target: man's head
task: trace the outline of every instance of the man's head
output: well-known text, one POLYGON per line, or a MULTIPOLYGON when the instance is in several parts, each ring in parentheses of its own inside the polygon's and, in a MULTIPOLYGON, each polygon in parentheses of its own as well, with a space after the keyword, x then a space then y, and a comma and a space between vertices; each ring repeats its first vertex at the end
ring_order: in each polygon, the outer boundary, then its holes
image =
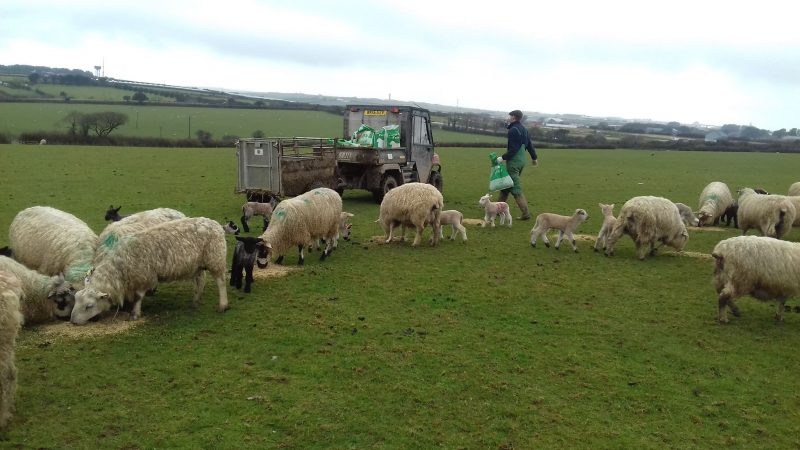
POLYGON ((520 110, 514 110, 510 112, 509 113, 509 122, 517 122, 522 120, 523 114, 520 110))

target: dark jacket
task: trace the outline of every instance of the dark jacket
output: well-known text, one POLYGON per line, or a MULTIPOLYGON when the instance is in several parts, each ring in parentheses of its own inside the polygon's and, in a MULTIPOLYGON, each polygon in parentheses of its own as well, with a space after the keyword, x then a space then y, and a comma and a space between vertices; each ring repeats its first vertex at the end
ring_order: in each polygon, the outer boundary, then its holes
POLYGON ((531 141, 527 130, 519 121, 515 121, 507 126, 508 130, 508 144, 506 153, 502 155, 503 160, 507 161, 512 159, 521 148, 524 145, 531 157, 534 161, 538 159, 535 149, 531 141))

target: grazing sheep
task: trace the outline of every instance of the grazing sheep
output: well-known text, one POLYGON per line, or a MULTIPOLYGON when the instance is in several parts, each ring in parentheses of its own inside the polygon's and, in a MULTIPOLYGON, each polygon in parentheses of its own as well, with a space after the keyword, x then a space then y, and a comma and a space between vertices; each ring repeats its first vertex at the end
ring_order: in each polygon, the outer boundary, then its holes
MULTIPOLYGON (((338 248, 338 239, 342 237, 345 241, 349 241, 352 227, 352 223, 350 223, 350 219, 355 215, 348 212, 340 212, 339 230, 337 236, 334 241, 333 245, 333 249, 338 248)), ((321 241, 324 242, 324 239, 320 239, 316 239, 308 245, 308 252, 312 251, 314 245, 318 251, 321 250, 321 241)))
POLYGON ((157 225, 173 220, 181 219, 186 217, 182 212, 168 208, 158 208, 150 210, 143 211, 125 217, 106 226, 99 236, 99 244, 95 252, 93 259, 93 265, 96 266, 106 253, 114 250, 117 246, 121 239, 157 225))
POLYGON ((385 195, 380 207, 379 220, 385 234, 385 242, 389 243, 392 239, 394 228, 400 225, 415 228, 416 232, 412 246, 417 246, 420 242, 425 227, 430 224, 433 230, 431 242, 434 246, 438 244, 440 231, 440 216, 443 205, 443 196, 436 188, 426 183, 413 182, 406 183, 391 190, 385 195))
POLYGON ((16 391, 17 371, 15 365, 15 343, 20 328, 23 322, 23 318, 20 312, 20 298, 23 294, 20 282, 13 274, 0 270, 0 431, 6 428, 12 416, 16 391))
POLYGON ((800 196, 800 182, 796 182, 791 185, 790 185, 787 196, 800 196))
POLYGON ((276 263, 281 264, 284 256, 289 249, 296 246, 299 253, 299 266, 304 264, 304 247, 318 238, 326 239, 326 247, 320 257, 321 261, 330 255, 339 232, 339 225, 341 220, 342 206, 341 196, 333 190, 328 188, 317 188, 296 197, 282 201, 275 207, 270 225, 261 237, 267 250, 267 259, 271 260, 273 255, 277 255, 276 263))
POLYGON ((117 222, 128 216, 120 215, 119 212, 122 206, 115 208, 111 204, 105 213, 104 220, 106 221, 110 221, 117 222))
POLYGON ((750 228, 757 228, 761 231, 762 235, 779 239, 788 234, 791 230, 797 214, 796 209, 792 201, 787 196, 758 194, 752 189, 743 187, 740 191, 737 216, 738 225, 744 236, 750 228))
POLYGON ((463 214, 456 210, 445 210, 440 213, 440 239, 444 239, 443 231, 444 225, 451 225, 452 231, 451 235, 449 239, 454 241, 457 234, 461 235, 463 241, 467 241, 466 229, 463 225, 463 214))
POLYGON ((479 199, 479 205, 484 206, 485 214, 484 221, 481 227, 485 227, 487 223, 491 223, 491 227, 495 227, 494 219, 499 215, 500 219, 500 224, 502 225, 507 222, 508 227, 512 227, 512 217, 510 213, 508 204, 504 201, 494 202, 491 201, 491 194, 487 193, 479 199))
POLYGON ((41 274, 24 266, 11 258, 0 256, 0 270, 13 275, 19 280, 22 290, 20 308, 26 323, 33 324, 50 321, 54 318, 62 320, 69 320, 75 302, 74 297, 75 291, 70 283, 65 280, 62 275, 50 276, 41 274))
POLYGON ((136 298, 130 318, 135 321, 141 314, 141 301, 147 291, 153 289, 160 283, 188 279, 192 279, 195 285, 193 305, 198 306, 205 283, 204 271, 209 271, 216 282, 219 292, 219 312, 229 309, 225 280, 227 262, 225 234, 220 224, 211 219, 200 217, 178 219, 162 223, 121 239, 114 251, 107 254, 87 277, 86 286, 75 294, 75 307, 71 315, 71 321, 78 325, 84 324, 90 319, 114 306, 120 307, 126 298, 136 298))
POLYGON ((541 213, 536 218, 535 224, 530 233, 530 238, 531 246, 535 248, 538 238, 541 236, 545 246, 549 248, 550 244, 546 233, 551 229, 556 229, 560 231, 555 246, 556 251, 560 248, 561 241, 566 237, 570 242, 574 251, 578 252, 573 233, 582 222, 588 219, 588 213, 582 209, 576 209, 572 216, 566 216, 549 213, 541 213))
POLYGON ((604 251, 605 250, 607 241, 615 223, 616 219, 613 215, 614 204, 610 204, 610 205, 599 203, 599 206, 603 215, 603 222, 594 245, 594 251, 598 251, 601 245, 604 251))
POLYGON ((677 206, 669 200, 661 197, 645 196, 639 196, 628 200, 623 206, 606 243, 605 256, 613 255, 615 245, 623 234, 628 234, 633 240, 636 246, 638 259, 643 260, 647 254, 655 255, 657 249, 656 242, 673 247, 678 251, 682 250, 688 240, 688 232, 681 219, 677 206))
POLYGON ((242 205, 242 212, 241 221, 244 232, 250 232, 248 221, 253 216, 263 216, 264 231, 266 231, 275 205, 271 202, 275 200, 273 198, 270 203, 251 202, 247 202, 242 205))
POLYGON ((734 223, 734 227, 738 229, 738 221, 737 217, 739 206, 738 201, 734 201, 732 205, 727 208, 721 217, 721 221, 724 221, 726 224, 726 226, 730 226, 732 220, 734 223))
POLYGON ((238 289, 242 289, 242 277, 244 271, 244 293, 250 293, 253 280, 253 266, 257 261, 260 268, 266 268, 267 249, 262 244, 262 238, 236 236, 236 244, 232 260, 230 285, 238 289))
POLYGON ((765 237, 751 236, 738 236, 721 241, 715 247, 711 255, 715 258, 714 283, 718 298, 718 320, 722 323, 728 323, 726 309, 730 308, 735 317, 740 317, 740 311, 734 302, 737 298, 748 295, 762 301, 777 300, 776 320, 781 321, 783 317, 784 303, 788 298, 800 295, 800 244, 765 237))
POLYGON ((678 208, 679 213, 683 222, 686 226, 695 226, 695 227, 699 225, 699 220, 689 206, 682 203, 674 203, 678 208))
POLYGON ((227 234, 238 235, 239 235, 240 231, 238 226, 231 220, 230 220, 226 217, 223 224, 222 225, 224 230, 227 234))
POLYGON ((709 225, 711 224, 718 225, 719 219, 725 211, 733 202, 733 198, 729 188, 724 182, 712 182, 707 185, 700 194, 698 211, 699 226, 709 225))
POLYGON ((14 217, 9 230, 9 239, 14 258, 29 268, 48 275, 63 273, 67 280, 79 286, 90 267, 95 251, 98 246, 98 236, 82 221, 73 215, 54 208, 43 206, 34 206, 21 211, 14 217))

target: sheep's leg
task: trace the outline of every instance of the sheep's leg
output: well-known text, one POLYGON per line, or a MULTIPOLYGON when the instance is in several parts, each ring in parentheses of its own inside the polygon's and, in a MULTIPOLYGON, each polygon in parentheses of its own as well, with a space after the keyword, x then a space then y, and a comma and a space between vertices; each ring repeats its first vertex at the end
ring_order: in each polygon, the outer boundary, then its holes
POLYGON ((385 243, 389 243, 392 241, 394 228, 394 221, 390 221, 388 225, 388 227, 384 226, 386 241, 385 239, 385 243))
POLYGON ((236 256, 234 253, 234 255, 231 268, 230 285, 238 288, 241 286, 236 286, 237 272, 236 256))
POLYGON ((137 291, 135 294, 135 298, 133 307, 130 316, 130 320, 138 320, 141 316, 141 306, 142 300, 145 295, 145 291, 137 291))
POLYGON ((14 409, 14 403, 17 380, 17 370, 14 364, 14 353, 12 348, 10 353, 3 356, 10 358, 0 364, 0 430, 6 427, 11 418, 11 413, 14 409))
MULTIPOLYGON (((253 264, 248 263, 244 267, 245 274, 244 281, 245 281, 244 290, 245 293, 251 293, 251 284, 253 281, 253 264)), ((241 280, 240 278, 237 288, 241 287, 241 280)), ((241 278, 241 273, 239 277, 241 278)))
POLYGON ((492 228, 496 227, 495 226, 495 222, 496 214, 492 213, 494 214, 490 214, 489 218, 491 225, 492 228))
POLYGON ((242 215, 240 221, 241 219, 242 227, 244 232, 248 232, 250 231, 248 223, 248 219, 249 219, 246 215, 242 215))
POLYGON ((221 275, 215 276, 215 281, 217 285, 219 297, 218 312, 225 312, 229 307, 226 286, 224 280, 224 276, 220 274, 221 275))
POLYGON ((205 283, 205 270, 199 270, 195 276, 194 281, 195 287, 193 299, 193 307, 198 308, 202 294, 204 289, 205 283))
POLYGON ((577 244, 576 246, 576 241, 572 232, 573 231, 570 231, 566 233, 567 240, 568 239, 569 240, 575 253, 578 253, 577 244))
POLYGON ((407 231, 405 224, 401 224, 401 227, 400 225, 401 231, 400 242, 405 242, 406 235, 407 231))
POLYGON ((412 244, 412 246, 416 246, 420 243, 421 239, 424 229, 422 226, 417 225, 415 228, 416 231, 414 240, 412 244))
POLYGON ((461 235, 462 239, 462 241, 467 241, 467 238, 466 229, 463 225, 459 223, 453 227, 456 227, 458 231, 461 235))
POLYGON ((481 225, 481 227, 486 227, 486 226, 489 222, 489 213, 487 212, 485 212, 485 214, 483 222, 481 225))
POLYGON ((735 317, 740 317, 740 310, 734 302, 733 287, 727 284, 718 292, 718 321, 721 323, 728 323, 727 313, 727 309, 730 308, 732 313, 735 317))
MULTIPOLYGON (((433 245, 434 246, 438 244, 440 239, 439 238, 441 233, 441 229, 442 227, 440 223, 436 222, 435 222, 431 224, 433 233, 432 232, 431 245, 433 245)), ((424 226, 423 229, 424 231, 424 226)))
POLYGON ((544 243, 547 248, 551 247, 550 246, 550 242, 547 236, 547 231, 549 231, 549 229, 543 229, 542 233, 541 231, 541 236, 544 243))
POLYGON ((593 248, 595 252, 599 251, 599 249, 602 242, 603 245, 602 249, 603 248, 605 249, 604 241, 605 241, 604 237, 605 231, 605 225, 603 225, 600 230, 597 237, 593 248))
POLYGON ((324 251, 322 253, 320 257, 320 261, 323 261, 332 253, 334 240, 332 239, 327 239, 326 242, 326 247, 324 251))
POLYGON ((787 298, 785 297, 781 297, 777 299, 777 309, 775 319, 779 322, 783 322, 783 315, 785 308, 785 302, 787 298))
POLYGON ((275 263, 281 265, 283 262, 284 255, 280 255, 275 261, 275 263))
POLYGON ((302 245, 298 245, 299 257, 298 265, 303 266, 304 264, 304 245, 300 244, 302 245))
POLYGON ((560 244, 562 241, 564 237, 564 233, 563 230, 559 230, 557 240, 555 245, 555 249, 558 250, 560 249, 560 244))
POLYGON ((507 223, 508 228, 512 227, 512 216, 509 210, 505 212, 507 223))

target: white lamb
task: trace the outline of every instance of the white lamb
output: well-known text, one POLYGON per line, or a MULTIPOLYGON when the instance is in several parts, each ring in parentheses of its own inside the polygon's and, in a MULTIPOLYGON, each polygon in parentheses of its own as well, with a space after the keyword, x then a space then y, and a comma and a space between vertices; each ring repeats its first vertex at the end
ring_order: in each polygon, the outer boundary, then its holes
POLYGON ((297 247, 299 254, 299 266, 304 264, 304 247, 319 238, 325 239, 326 247, 320 257, 321 261, 326 259, 330 254, 339 233, 339 228, 342 218, 342 204, 341 197, 334 190, 327 188, 317 188, 296 197, 282 201, 275 207, 269 227, 261 236, 267 251, 268 260, 277 255, 276 263, 281 264, 284 256, 290 248, 297 247))
POLYGON ((120 307, 126 298, 136 298, 130 320, 136 320, 141 314, 141 301, 146 291, 154 289, 160 282, 192 279, 195 285, 193 305, 198 306, 205 283, 204 271, 208 271, 216 282, 219 292, 219 311, 224 312, 228 307, 225 277, 227 271, 225 234, 220 224, 211 219, 201 217, 174 220, 157 225, 122 239, 117 245, 116 249, 101 260, 88 277, 84 288, 75 294, 76 302, 70 320, 77 325, 84 324, 93 317, 115 306, 120 307))
POLYGON ((787 196, 800 196, 800 182, 796 182, 791 185, 790 185, 787 196))
POLYGON ((20 298, 23 294, 20 282, 13 274, 0 270, 0 430, 4 430, 10 421, 14 407, 17 379, 17 370, 15 366, 15 343, 20 328, 23 322, 23 318, 20 312, 20 298))
POLYGON ((460 234, 462 238, 462 241, 467 241, 466 229, 463 225, 463 214, 456 210, 445 210, 440 213, 440 239, 444 239, 443 231, 444 225, 451 225, 452 231, 449 240, 455 240, 456 235, 460 234))
POLYGON ((762 235, 779 239, 788 234, 797 215, 796 209, 792 201, 787 196, 773 195, 762 195, 749 188, 742 188, 740 192, 738 203, 737 222, 744 235, 751 228, 757 228, 761 231, 762 235))
POLYGON ((615 245, 623 234, 628 234, 633 240, 636 246, 637 256, 641 261, 649 254, 654 256, 657 249, 656 244, 668 245, 681 252, 688 240, 688 232, 681 219, 677 206, 669 200, 661 197, 645 196, 639 196, 628 200, 623 206, 606 243, 605 256, 613 255, 615 245))
POLYGON ((420 242, 425 227, 430 224, 433 230, 431 242, 434 246, 438 244, 440 232, 440 216, 443 205, 443 196, 435 187, 427 183, 411 182, 402 185, 391 190, 385 195, 380 207, 379 218, 378 220, 384 231, 385 243, 391 242, 394 229, 398 226, 415 227, 416 233, 412 246, 417 246, 420 242))
POLYGON ((598 251, 601 246, 605 251, 607 241, 616 220, 613 213, 614 204, 606 204, 598 203, 603 216, 603 221, 594 245, 594 251, 598 251))
POLYGON ((530 242, 532 247, 535 247, 538 239, 541 236, 545 246, 549 248, 550 243, 546 233, 551 229, 557 229, 559 233, 555 247, 557 251, 560 247, 561 241, 566 237, 571 244, 574 252, 578 252, 573 233, 582 222, 588 219, 588 213, 582 209, 576 209, 572 216, 566 216, 550 213, 542 213, 537 215, 535 223, 530 233, 530 242))
POLYGON ((507 203, 502 201, 496 202, 491 201, 491 194, 487 193, 479 199, 479 205, 483 206, 485 211, 484 221, 481 227, 485 227, 489 223, 491 223, 491 227, 495 227, 495 217, 500 216, 500 225, 507 223, 508 228, 512 226, 512 217, 507 203))
POLYGON ((270 220, 275 205, 271 203, 247 202, 242 205, 242 212, 241 221, 244 232, 250 232, 248 220, 254 216, 262 216, 265 231, 270 220))
POLYGON ((717 225, 720 217, 724 214, 727 208, 732 205, 734 201, 730 190, 726 184, 722 182, 711 182, 704 188, 699 197, 698 218, 700 226, 708 225, 712 224, 717 225))
POLYGON ((689 206, 682 203, 674 203, 678 208, 681 218, 683 222, 686 226, 693 226, 695 227, 699 225, 699 220, 689 206))
POLYGON ((35 206, 20 211, 12 221, 9 231, 9 239, 14 259, 28 267, 48 275, 63 273, 67 280, 80 286, 86 273, 90 269, 93 256, 98 244, 98 237, 84 222, 73 215, 54 208, 42 206, 35 206))
POLYGON ((718 320, 723 323, 728 323, 726 309, 730 308, 735 317, 740 317, 740 311, 734 302, 737 298, 748 295, 763 301, 774 300, 778 301, 776 316, 777 321, 783 320, 784 303, 788 298, 800 295, 800 244, 766 237, 750 236, 738 236, 721 241, 715 247, 711 255, 715 258, 714 282, 718 298, 718 320))
POLYGON ((121 239, 156 225, 173 220, 185 218, 186 217, 182 212, 168 208, 159 208, 140 212, 125 217, 118 221, 110 223, 99 235, 99 244, 95 252, 92 265, 96 265, 103 258, 106 253, 114 250, 121 239))
POLYGON ((0 255, 0 271, 4 271, 13 275, 20 281, 22 290, 21 301, 21 311, 26 323, 31 324, 46 322, 55 318, 63 320, 69 320, 75 302, 74 297, 75 291, 70 283, 65 280, 62 275, 50 276, 39 273, 26 267, 13 259, 0 255))

